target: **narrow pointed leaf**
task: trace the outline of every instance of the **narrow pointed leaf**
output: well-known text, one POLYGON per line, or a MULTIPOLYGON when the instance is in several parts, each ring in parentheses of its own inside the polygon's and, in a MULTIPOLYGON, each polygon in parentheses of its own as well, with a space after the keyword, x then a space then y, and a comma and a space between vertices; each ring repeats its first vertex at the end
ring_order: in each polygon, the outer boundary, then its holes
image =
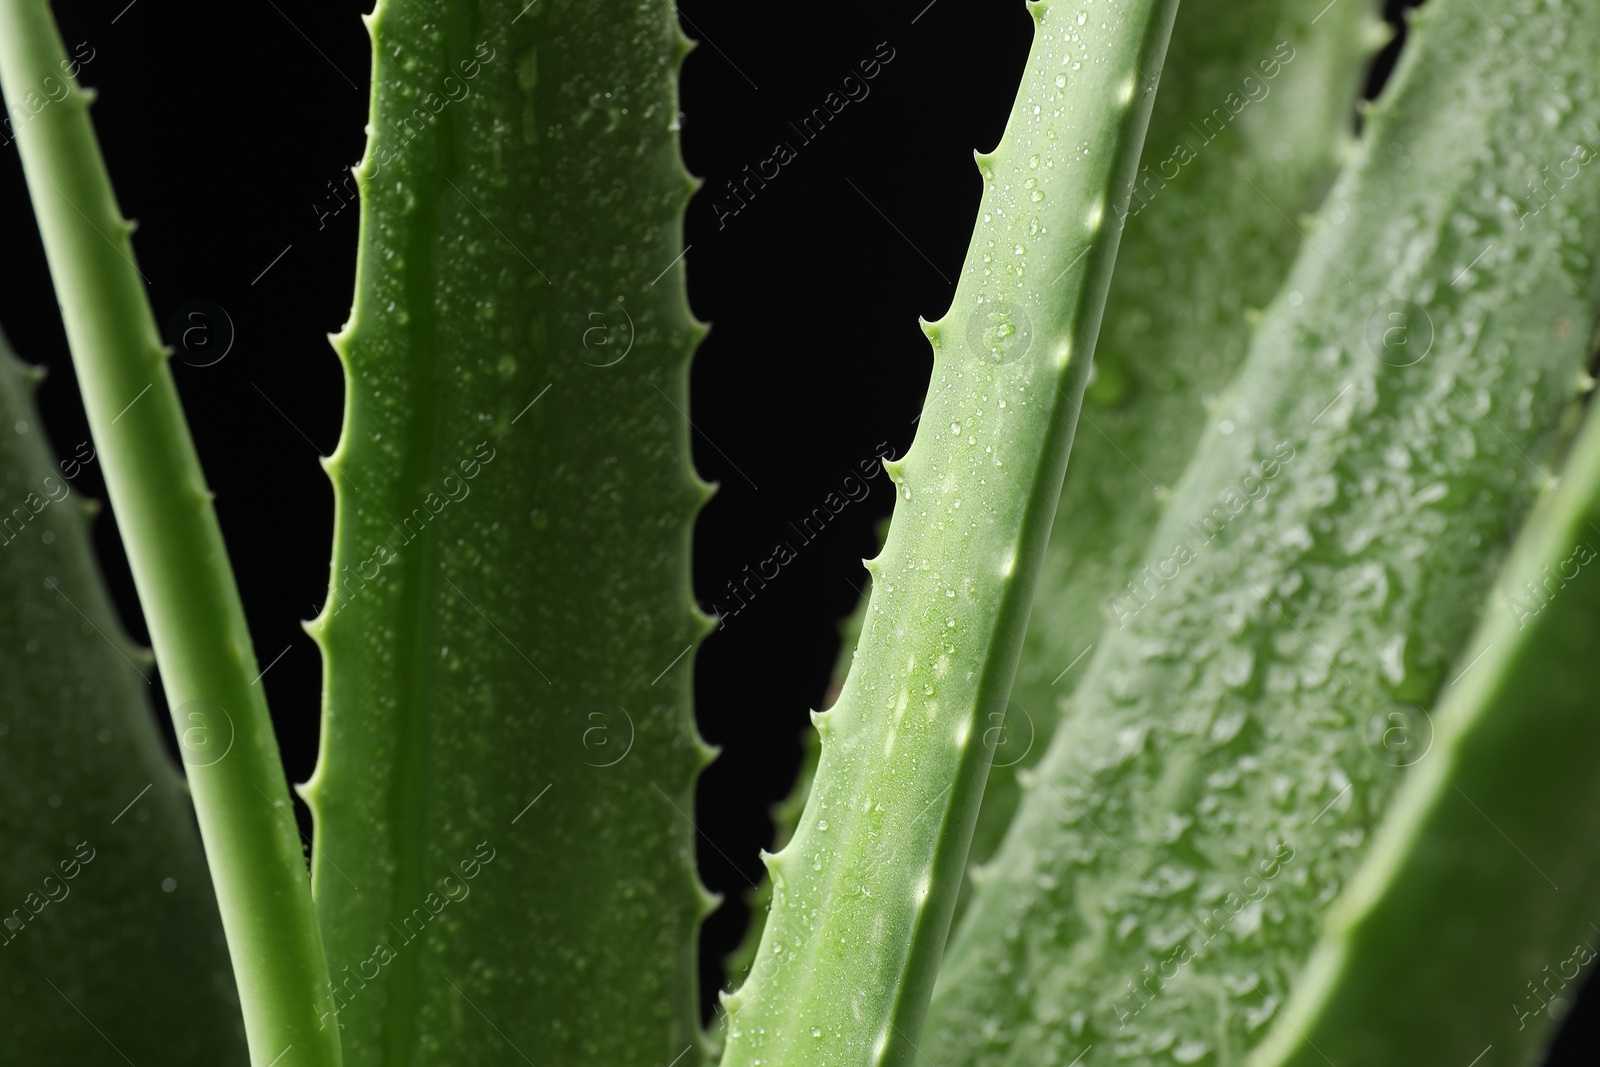
POLYGON ((1083 11, 1066 2, 1032 3, 1036 34, 1010 122, 998 148, 977 160, 986 186, 973 242, 949 314, 926 328, 935 353, 930 390, 911 451, 888 468, 900 492, 884 548, 871 567, 874 585, 854 663, 837 704, 817 719, 823 750, 803 817, 791 843, 769 862, 774 899, 751 975, 728 1001, 726 1067, 910 1064, 959 885, 988 766, 983 723, 1005 707, 1040 559, 1057 501, 1125 210, 1176 3, 1125 0, 1083 11))
POLYGON ((692 725, 693 648, 709 627, 693 606, 689 578, 691 522, 708 493, 689 466, 688 356, 703 331, 686 309, 681 218, 692 186, 678 154, 676 76, 687 47, 668 2, 602 8, 563 0, 477 4, 383 0, 369 21, 376 55, 370 141, 361 165, 362 225, 354 312, 337 345, 349 382, 343 439, 329 466, 338 512, 329 601, 311 629, 326 653, 325 738, 317 772, 305 792, 317 818, 316 891, 335 986, 327 1026, 343 1029, 347 1064, 417 1067, 433 1064, 693 1065, 701 1059, 693 943, 710 901, 694 877, 693 779, 709 758, 692 725))

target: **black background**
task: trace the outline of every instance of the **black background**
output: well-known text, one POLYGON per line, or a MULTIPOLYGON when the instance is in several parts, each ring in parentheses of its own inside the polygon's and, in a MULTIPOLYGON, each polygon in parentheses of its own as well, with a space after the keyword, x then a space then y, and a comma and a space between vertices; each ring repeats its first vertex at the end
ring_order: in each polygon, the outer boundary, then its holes
MULTIPOLYGON (((684 0, 683 29, 701 42, 683 69, 683 151, 690 170, 708 182, 687 213, 688 277, 693 311, 715 328, 696 356, 692 380, 696 467, 722 487, 696 526, 695 589, 708 609, 725 582, 756 560, 883 441, 901 455, 910 442, 932 359, 915 320, 944 312, 969 239, 981 187, 970 152, 993 147, 1002 131, 1032 32, 1022 3, 987 0, 819 0, 797 8, 684 0), (865 99, 851 105, 736 216, 719 221, 710 206, 715 189, 758 160, 882 41, 895 50, 865 99)), ((99 0, 56 6, 66 42, 95 49, 79 80, 100 93, 93 115, 124 213, 142 222, 135 245, 159 322, 198 300, 224 310, 235 331, 228 357, 210 367, 177 366, 176 375, 225 532, 262 664, 277 659, 266 679, 290 779, 306 780, 316 760, 321 659, 300 625, 325 599, 332 524, 331 488, 315 461, 337 443, 343 400, 341 368, 324 338, 349 312, 357 231, 356 209, 318 217, 364 146, 370 54, 360 0, 246 0, 227 6, 186 0, 99 0)), ((763 874, 756 851, 771 841, 767 807, 789 791, 808 710, 820 704, 838 648, 837 621, 852 609, 891 494, 882 477, 745 609, 705 642, 695 670, 699 729, 723 754, 702 777, 697 804, 702 880, 728 900, 702 932, 702 992, 709 1008, 725 956, 748 921, 741 894, 763 874)), ((51 370, 39 402, 57 451, 65 455, 89 436, 14 145, 0 149, 0 318, 20 355, 51 370)), ((1593 1063, 1600 990, 1592 980, 1560 1036, 1550 1064, 1593 1063)), ((111 516, 95 524, 102 565, 130 633, 146 636, 111 516)), ((1380 87, 1403 41, 1403 30, 1372 70, 1368 93, 1380 87)), ((93 465, 78 488, 105 497, 93 465)))

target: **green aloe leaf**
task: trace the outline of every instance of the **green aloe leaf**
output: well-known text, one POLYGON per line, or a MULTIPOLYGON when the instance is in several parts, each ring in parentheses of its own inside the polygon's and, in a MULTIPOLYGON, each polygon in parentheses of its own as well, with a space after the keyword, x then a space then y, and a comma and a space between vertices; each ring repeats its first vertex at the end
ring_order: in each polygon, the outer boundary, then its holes
POLYGON ((1049 0, 1029 5, 1037 26, 1008 130, 993 154, 978 156, 985 187, 978 226, 949 314, 925 328, 935 353, 932 381, 916 439, 905 459, 888 465, 900 493, 883 550, 869 566, 874 585, 851 672, 833 709, 815 717, 823 746, 801 824, 781 854, 765 857, 773 880, 773 904, 749 978, 727 999, 727 1066, 910 1063, 966 861, 966 851, 988 767, 983 724, 1005 708, 1036 574, 1056 505, 1125 209, 1177 4, 1139 0, 1083 9, 1049 0))
POLYGON ((1514 3, 1443 0, 1422 19, 1392 89, 1372 113, 1369 137, 1330 195, 1228 394, 1221 400, 1136 573, 1112 609, 1125 625, 1106 634, 1078 688, 1079 710, 1061 726, 948 955, 924 1039, 953 1063, 1236 1063, 1262 1039, 1314 945, 1325 909, 1351 878, 1409 766, 1429 756, 1430 706, 1480 651, 1468 644, 1475 617, 1560 446, 1562 418, 1585 387, 1590 328, 1600 308, 1592 251, 1600 246, 1597 178, 1575 164, 1533 200, 1525 183, 1584 153, 1600 110, 1582 58, 1594 53, 1592 4, 1516 12, 1514 3))
POLYGON ((130 240, 133 227, 120 213, 87 113, 91 97, 80 88, 45 0, 0 0, 0 83, 8 101, 26 101, 42 86, 66 90, 17 131, 16 138, 94 440, 184 755, 189 783, 237 984, 253 1064, 264 1067, 293 1051, 299 1064, 338 1067, 338 1033, 318 1025, 327 1008, 327 971, 302 848, 255 657, 215 512, 187 425, 130 240))
POLYGON ((239 1008, 214 898, 186 792, 157 736, 147 697, 151 658, 123 635, 94 564, 86 516, 93 511, 75 481, 99 457, 90 441, 79 442, 67 458, 55 463, 30 395, 41 375, 18 363, 0 337, 0 710, 0 821, 7 850, 0 881, 0 989, 5 990, 6 1058, 17 1063, 112 1063, 121 1054, 138 1063, 235 1066, 246 1062, 239 1008))
POLYGON ((710 757, 694 731, 690 701, 694 648, 711 624, 693 606, 689 576, 691 523, 709 493, 690 468, 687 378, 690 352, 704 331, 686 308, 680 220, 693 185, 678 156, 676 74, 687 48, 669 2, 602 8, 569 0, 472 4, 382 0, 368 23, 376 53, 369 147, 360 167, 362 223, 354 312, 337 345, 349 382, 343 439, 329 466, 338 511, 329 601, 310 629, 326 655, 324 739, 317 771, 304 791, 317 819, 314 881, 334 985, 327 1026, 342 1028, 347 1064, 394 1067, 465 1063, 693 1064, 701 1058, 694 948, 697 925, 712 903, 694 876, 693 780, 710 757))
POLYGON ((1385 35, 1367 0, 1328 6, 1326 0, 1253 0, 1222 5, 1194 3, 1180 8, 1136 184, 1080 428, 1038 585, 1026 641, 973 843, 972 862, 979 865, 993 855, 1019 801, 1017 775, 1039 761, 1106 627, 1117 628, 1108 605, 1141 564, 1141 553, 1193 454, 1209 412, 1243 360, 1253 318, 1277 291, 1301 241, 1294 219, 1316 207, 1351 148, 1350 119, 1365 58, 1385 35))

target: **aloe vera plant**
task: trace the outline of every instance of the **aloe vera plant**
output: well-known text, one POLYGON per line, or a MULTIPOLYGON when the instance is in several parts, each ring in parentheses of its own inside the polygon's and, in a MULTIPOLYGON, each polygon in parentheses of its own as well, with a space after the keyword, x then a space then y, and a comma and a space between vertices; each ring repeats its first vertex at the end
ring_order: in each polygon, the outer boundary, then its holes
POLYGON ((210 876, 201 868, 184 795, 136 693, 151 665, 123 638, 95 576, 75 500, 60 499, 21 370, 0 360, 1 485, 18 529, 0 540, 3 791, 18 925, 0 934, 0 968, 28 1016, 5 1020, 30 1061, 219 1063, 300 1064, 1095 1063, 1530 1062, 1560 1010, 1545 976, 1588 961, 1595 888, 1585 641, 1597 610, 1589 561, 1600 431, 1584 421, 1596 319, 1595 250, 1593 7, 1434 0, 1353 152, 1344 124, 1379 27, 1363 3, 1052 0, 1027 5, 1034 35, 1003 138, 979 159, 979 218, 948 312, 924 327, 934 363, 911 452, 888 467, 898 498, 828 709, 814 714, 816 756, 781 815, 787 839, 715 1026, 698 1016, 697 931, 715 903, 696 873, 696 777, 710 760, 691 706, 697 647, 714 626, 690 593, 691 527, 711 492, 690 464, 689 356, 705 332, 685 300, 684 208, 696 186, 679 159, 679 69, 690 46, 669 3, 593 11, 565 0, 468 5, 382 0, 367 19, 373 69, 353 312, 333 344, 348 384, 340 446, 325 463, 336 506, 328 599, 307 628, 325 655, 321 749, 304 794, 317 832, 302 852, 238 595, 134 257, 68 58, 42 0, 0 0, 0 75, 95 438, 56 469, 101 466, 154 647, 210 876), (157 944, 164 963, 136 994, 117 989, 157 944), (158 1014, 175 988, 190 988, 194 1025, 158 1014))

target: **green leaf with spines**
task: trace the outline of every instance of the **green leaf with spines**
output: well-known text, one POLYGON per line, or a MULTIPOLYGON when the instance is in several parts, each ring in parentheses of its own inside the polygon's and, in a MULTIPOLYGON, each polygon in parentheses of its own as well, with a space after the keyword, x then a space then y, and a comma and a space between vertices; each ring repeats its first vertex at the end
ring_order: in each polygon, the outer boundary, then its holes
POLYGON ((1328 198, 1162 519, 1121 613, 1126 628, 1108 631, 1078 689, 1079 710, 1062 725, 948 956, 924 1039, 954 1063, 1165 1063, 1171 1058, 1235 1065, 1262 1039, 1316 941, 1326 907, 1352 878, 1410 763, 1427 758, 1427 710, 1481 650, 1469 644, 1473 622, 1563 441, 1563 417, 1586 387, 1590 331, 1600 307, 1594 252, 1600 245, 1600 178, 1580 168, 1538 212, 1525 197, 1539 160, 1569 160, 1600 117, 1594 83, 1581 72, 1595 47, 1593 3, 1523 10, 1513 3, 1442 0, 1419 19, 1393 86, 1369 113, 1366 140, 1328 198), (1515 23, 1517 51, 1495 30, 1515 23))
POLYGON ((1202 434, 1213 398, 1225 390, 1248 348, 1253 313, 1271 300, 1301 243, 1293 220, 1316 207, 1352 148, 1351 114, 1366 61, 1388 34, 1366 0, 1329 7, 1326 0, 1252 0, 1221 5, 1196 3, 1180 7, 1119 254, 1082 421, 1043 566, 1006 721, 974 835, 971 862, 978 866, 993 856, 1021 796, 1016 776, 1039 762, 1105 628, 1116 626, 1106 606, 1139 569, 1141 554, 1202 434))
POLYGON ((980 219, 949 314, 924 327, 935 353, 932 381, 915 441, 906 457, 886 465, 899 496, 884 548, 869 567, 874 584, 853 665, 836 705, 815 719, 823 750, 802 821, 782 854, 764 857, 773 879, 773 902, 750 976, 727 998, 724 1067, 909 1064, 966 862, 966 851, 988 767, 984 725, 1005 706, 1039 562, 1055 510, 1127 200, 1176 7, 1165 0, 1096 4, 1092 16, 1067 3, 1031 3, 1036 35, 1007 131, 994 152, 976 154, 984 188, 980 219))
POLYGON ((691 523, 710 491, 690 469, 688 357, 704 331, 686 307, 681 229, 684 205, 695 187, 678 156, 676 76, 687 47, 669 2, 602 7, 566 0, 482 3, 382 0, 368 22, 376 56, 369 147, 358 169, 363 217, 353 313, 336 343, 349 382, 343 436, 329 467, 338 515, 329 602, 310 628, 326 655, 324 738, 318 769, 304 792, 318 822, 314 882, 334 980, 335 1014, 351 1067, 473 1063, 696 1064, 701 1046, 693 953, 698 923, 713 904, 694 876, 693 780, 711 756, 694 731, 690 701, 694 648, 711 624, 693 605, 689 574, 691 523))

